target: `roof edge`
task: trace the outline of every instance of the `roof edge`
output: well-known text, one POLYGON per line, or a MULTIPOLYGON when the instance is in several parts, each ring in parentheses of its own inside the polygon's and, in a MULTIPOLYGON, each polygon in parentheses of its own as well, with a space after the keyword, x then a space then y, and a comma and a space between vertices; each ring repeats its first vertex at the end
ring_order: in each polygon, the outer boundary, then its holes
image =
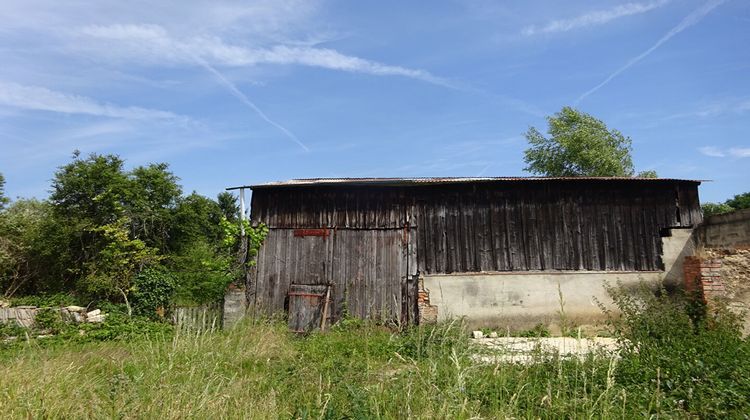
POLYGON ((607 177, 582 177, 452 177, 432 178, 428 177, 420 178, 318 178, 296 179, 258 184, 238 186, 226 188, 226 190, 247 189, 259 189, 283 187, 343 186, 408 186, 441 185, 472 183, 513 182, 586 181, 617 182, 615 181, 634 182, 683 182, 700 184, 711 180, 696 180, 668 178, 607 177))

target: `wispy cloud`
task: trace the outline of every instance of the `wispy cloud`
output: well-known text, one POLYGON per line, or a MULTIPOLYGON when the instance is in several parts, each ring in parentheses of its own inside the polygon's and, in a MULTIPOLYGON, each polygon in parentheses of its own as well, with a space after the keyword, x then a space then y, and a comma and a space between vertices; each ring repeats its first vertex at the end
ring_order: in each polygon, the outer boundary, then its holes
POLYGON ((565 32, 576 29, 586 27, 605 24, 619 18, 645 13, 667 4, 670 0, 660 0, 648 3, 628 3, 616 6, 610 9, 593 11, 573 18, 556 20, 550 22, 542 26, 531 25, 524 28, 522 33, 527 36, 559 32, 565 32))
POLYGON ((712 118, 724 116, 737 116, 745 113, 750 112, 750 99, 741 99, 732 98, 728 99, 724 99, 701 104, 691 111, 675 113, 664 117, 663 120, 670 120, 688 118, 694 119, 695 118, 712 118))
POLYGON ((674 27, 647 50, 635 57, 631 59, 624 65, 611 74, 603 81, 581 95, 574 103, 577 104, 606 85, 616 77, 627 70, 631 67, 639 62, 673 37, 686 29, 700 22, 706 15, 727 0, 711 0, 701 6, 692 12, 681 21, 678 25, 674 27))
POLYGON ((726 157, 739 158, 745 158, 750 157, 750 147, 732 147, 727 149, 723 149, 713 146, 705 146, 698 149, 701 154, 711 157, 715 157, 722 158, 726 157))
POLYGON ((0 82, 0 105, 29 110, 46 111, 68 114, 83 114, 106 117, 143 120, 148 119, 183 119, 187 118, 167 111, 136 107, 124 107, 97 101, 92 98, 51 90, 44 87, 23 85, 9 82, 0 82))
POLYGON ((750 157, 750 148, 730 148, 729 150, 729 154, 733 157, 739 158, 743 158, 750 157))
POLYGON ((701 154, 712 157, 725 157, 726 155, 722 150, 716 147, 712 146, 705 146, 698 149, 701 154))
POLYGON ((324 68, 333 70, 383 76, 402 76, 452 88, 446 80, 435 76, 426 71, 384 64, 340 53, 335 50, 308 46, 298 46, 278 45, 267 48, 252 48, 228 44, 216 36, 206 37, 178 38, 173 36, 164 28, 158 25, 113 24, 115 25, 91 25, 79 29, 78 35, 86 38, 104 42, 100 44, 86 44, 85 48, 95 48, 99 54, 116 54, 115 59, 123 59, 141 64, 162 65, 197 65, 206 70, 230 93, 267 123, 276 128, 305 151, 311 150, 296 135, 283 125, 271 118, 218 69, 221 67, 245 67, 265 64, 286 65, 299 65, 324 68), (112 42, 117 42, 121 48, 111 49, 112 42))
POLYGON ((138 59, 160 64, 191 64, 191 59, 182 52, 187 51, 215 66, 240 67, 266 64, 287 65, 299 65, 323 68, 333 70, 383 76, 402 76, 444 86, 450 86, 449 82, 424 70, 385 64, 341 53, 332 49, 307 46, 279 45, 263 48, 254 48, 229 44, 216 36, 208 37, 204 36, 180 39, 171 36, 163 27, 156 25, 115 24, 115 25, 92 25, 81 28, 78 34, 91 38, 106 41, 102 44, 84 46, 84 48, 97 48, 100 53, 124 56, 128 59, 138 59), (112 49, 110 44, 114 41, 121 43, 123 48, 112 49))

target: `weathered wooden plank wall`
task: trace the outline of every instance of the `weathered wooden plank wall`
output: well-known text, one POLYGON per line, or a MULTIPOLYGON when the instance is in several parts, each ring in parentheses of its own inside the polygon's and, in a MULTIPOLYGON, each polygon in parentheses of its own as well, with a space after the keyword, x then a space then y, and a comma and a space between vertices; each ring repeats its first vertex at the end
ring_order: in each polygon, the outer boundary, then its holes
POLYGON ((408 246, 409 233, 403 229, 382 229, 372 230, 330 229, 328 236, 305 236, 295 235, 295 229, 285 229, 273 228, 259 253, 255 281, 253 285, 256 289, 253 301, 257 308, 270 313, 288 309, 288 292, 292 284, 313 285, 332 285, 331 308, 334 319, 338 319, 346 309, 353 316, 394 318, 401 313, 402 280, 407 274, 407 264, 412 263, 412 271, 416 271, 416 262, 413 255, 409 259, 408 246))
POLYGON ((399 310, 403 279, 417 270, 424 273, 547 270, 587 270, 650 271, 661 269, 661 230, 665 228, 694 226, 701 221, 696 182, 672 181, 572 181, 503 182, 414 186, 311 186, 255 189, 252 198, 252 220, 270 226, 270 233, 258 257, 256 301, 271 312, 285 308, 285 300, 290 284, 333 284, 333 309, 337 317, 345 305, 353 315, 396 314, 399 310), (329 228, 329 236, 295 236, 294 229, 316 229, 329 228))
POLYGON ((253 191, 251 208, 253 221, 261 221, 270 227, 287 228, 318 228, 322 227, 383 229, 401 229, 407 221, 406 217, 411 209, 411 200, 405 189, 377 188, 373 190, 369 188, 283 188, 279 189, 259 189, 253 191))
POLYGON ((660 188, 562 188, 536 184, 517 189, 476 188, 469 190, 444 188, 432 195, 417 196, 414 221, 418 232, 417 256, 420 271, 430 273, 497 271, 565 270, 653 271, 661 268, 661 243, 660 232, 663 228, 691 226, 700 221, 697 198, 689 189, 678 195, 676 190, 660 188))

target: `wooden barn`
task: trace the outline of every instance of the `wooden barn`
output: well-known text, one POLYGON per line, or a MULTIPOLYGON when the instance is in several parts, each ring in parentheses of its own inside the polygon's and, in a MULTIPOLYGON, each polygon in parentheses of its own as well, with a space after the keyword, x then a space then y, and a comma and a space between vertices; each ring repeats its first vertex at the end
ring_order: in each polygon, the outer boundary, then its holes
MULTIPOLYGON (((587 323, 599 313, 592 297, 602 298, 604 282, 677 281, 675 263, 690 250, 690 229, 702 221, 698 196, 699 181, 670 179, 612 178, 416 178, 306 179, 249 186, 252 191, 251 222, 268 225, 270 232, 259 253, 255 270, 249 274, 245 290, 249 307, 263 313, 288 312, 291 318, 302 316, 311 305, 327 325, 346 314, 409 323, 464 315, 476 323, 517 325, 550 321, 565 303, 569 315, 587 323)), ((305 328, 318 321, 300 319, 305 328)))

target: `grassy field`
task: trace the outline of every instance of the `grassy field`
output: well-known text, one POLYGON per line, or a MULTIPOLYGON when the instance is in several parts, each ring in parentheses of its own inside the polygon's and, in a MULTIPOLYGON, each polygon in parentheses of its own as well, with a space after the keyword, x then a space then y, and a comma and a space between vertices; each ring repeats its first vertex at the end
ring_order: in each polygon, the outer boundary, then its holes
MULTIPOLYGON (((476 351, 458 322, 395 332, 380 326, 350 320, 327 333, 300 337, 289 333, 283 323, 276 321, 248 321, 229 331, 196 334, 160 332, 144 336, 98 342, 59 341, 46 343, 41 339, 16 344, 0 351, 0 411, 4 418, 490 418, 553 418, 716 417, 745 418, 750 410, 749 342, 721 328, 663 336, 688 318, 668 321, 642 313, 620 327, 629 327, 629 337, 640 342, 636 351, 626 349, 621 359, 562 360, 553 356, 534 364, 477 364, 470 358, 476 351)), ((662 313, 673 309, 654 308, 662 313)))

